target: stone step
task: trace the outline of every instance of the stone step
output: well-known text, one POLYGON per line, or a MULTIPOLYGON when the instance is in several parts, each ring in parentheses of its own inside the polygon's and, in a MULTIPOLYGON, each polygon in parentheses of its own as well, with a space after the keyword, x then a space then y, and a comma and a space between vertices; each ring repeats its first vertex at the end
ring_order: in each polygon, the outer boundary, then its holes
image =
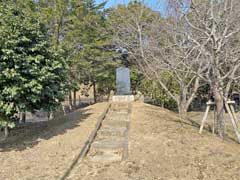
POLYGON ((128 104, 115 104, 111 106, 111 110, 117 110, 128 109, 128 104))
POLYGON ((107 120, 109 121, 105 121, 102 123, 102 127, 127 127, 129 122, 128 121, 118 120, 107 120))
POLYGON ((118 155, 122 155, 123 153, 123 148, 110 149, 102 148, 93 148, 89 151, 88 155, 89 157, 98 156, 106 154, 118 155))
POLYGON ((122 121, 129 122, 129 120, 130 120, 127 116, 123 118, 124 117, 121 118, 116 116, 116 117, 109 118, 110 121, 122 121))
POLYGON ((126 138, 123 136, 106 136, 98 135, 95 139, 95 141, 109 140, 122 141, 126 138))
POLYGON ((90 152, 89 153, 90 156, 100 155, 108 153, 109 154, 122 154, 123 152, 123 147, 120 146, 116 148, 110 147, 112 148, 108 147, 105 147, 99 146, 97 147, 92 147, 90 152))
POLYGON ((111 108, 109 112, 128 112, 128 108, 111 108))
POLYGON ((129 116, 126 114, 127 115, 123 114, 125 115, 121 114, 112 114, 114 115, 109 115, 105 117, 107 118, 103 121, 115 120, 113 121, 117 120, 116 121, 122 120, 120 121, 129 121, 129 116))
POLYGON ((115 114, 110 114, 106 116, 105 120, 107 121, 108 119, 112 120, 110 119, 115 120, 128 120, 129 116, 128 114, 118 113, 113 113, 115 114))
POLYGON ((115 102, 119 102, 127 104, 129 102, 133 102, 134 100, 134 96, 132 95, 116 95, 112 97, 112 100, 115 104, 115 102))
POLYGON ((109 115, 128 115, 128 111, 111 111, 110 113, 109 111, 109 115))
POLYGON ((115 110, 116 111, 121 110, 125 109, 124 110, 128 109, 128 105, 126 104, 122 105, 118 104, 113 105, 111 106, 111 110, 115 110))
POLYGON ((126 102, 115 102, 112 104, 112 108, 121 108, 126 107, 127 108, 128 107, 128 103, 126 102))
POLYGON ((103 153, 105 154, 91 156, 90 159, 91 161, 98 162, 117 162, 122 160, 122 154, 117 154, 103 153))
POLYGON ((127 128, 126 127, 122 127, 116 128, 117 127, 113 128, 114 127, 109 128, 105 127, 106 128, 102 127, 98 132, 97 136, 124 136, 126 131, 127 131, 127 128))
POLYGON ((118 106, 114 107, 110 107, 112 108, 109 110, 114 111, 127 111, 128 110, 128 106, 124 106, 120 107, 121 106, 117 107, 118 106))
POLYGON ((91 148, 93 149, 97 149, 101 150, 103 149, 107 150, 111 150, 115 151, 119 149, 122 149, 124 146, 124 141, 122 140, 116 140, 106 139, 104 140, 96 141, 92 143, 91 148))
POLYGON ((130 119, 129 113, 128 110, 128 103, 113 103, 110 110, 105 117, 105 118, 102 123, 101 127, 98 131, 93 143, 91 145, 90 149, 88 153, 88 158, 93 161, 102 162, 109 162, 122 161, 124 154, 126 146, 125 144, 126 140, 126 134, 130 119))
POLYGON ((128 115, 128 111, 114 111, 114 113, 126 115, 128 115))
POLYGON ((119 112, 121 113, 117 112, 109 112, 109 114, 107 114, 106 119, 109 118, 115 118, 113 117, 120 118, 124 118, 128 117, 128 113, 123 112, 125 113, 119 112))

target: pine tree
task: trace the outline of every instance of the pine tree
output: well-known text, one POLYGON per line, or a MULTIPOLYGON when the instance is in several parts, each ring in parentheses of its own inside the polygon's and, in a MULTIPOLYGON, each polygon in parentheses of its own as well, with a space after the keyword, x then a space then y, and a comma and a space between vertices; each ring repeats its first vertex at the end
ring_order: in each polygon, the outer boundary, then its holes
POLYGON ((97 102, 97 88, 101 88, 104 81, 107 93, 113 88, 115 63, 112 60, 112 53, 109 49, 112 43, 111 38, 111 33, 108 27, 108 22, 106 18, 106 12, 102 10, 105 4, 95 5, 95 0, 85 0, 83 1, 74 1, 71 7, 73 8, 71 14, 71 22, 68 27, 69 30, 66 35, 65 42, 65 47, 68 47, 71 54, 69 57, 71 60, 73 74, 78 75, 80 83, 90 83, 94 90, 94 101, 97 102), (107 81, 105 80, 110 80, 111 82, 107 81))

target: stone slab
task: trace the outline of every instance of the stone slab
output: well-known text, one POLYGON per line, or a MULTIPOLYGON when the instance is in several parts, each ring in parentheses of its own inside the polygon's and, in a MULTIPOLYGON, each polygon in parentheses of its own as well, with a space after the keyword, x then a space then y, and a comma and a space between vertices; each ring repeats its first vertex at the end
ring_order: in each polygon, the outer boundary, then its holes
POLYGON ((124 141, 109 140, 109 139, 107 140, 95 141, 92 145, 91 147, 93 148, 106 149, 112 149, 112 150, 116 149, 123 148, 124 144, 124 141))
POLYGON ((101 128, 98 133, 99 136, 124 136, 126 131, 127 131, 127 128, 126 127, 114 128, 113 127, 109 128, 105 127, 106 128, 101 128))
POLYGON ((127 127, 128 123, 128 121, 118 120, 110 120, 103 122, 102 126, 104 127, 108 126, 106 127, 127 127))
POLYGON ((117 162, 122 160, 122 155, 105 154, 101 155, 92 156, 90 159, 95 162, 117 162))
POLYGON ((131 89, 130 74, 130 70, 128 68, 122 67, 120 67, 116 69, 116 80, 117 94, 120 95, 127 95, 131 94, 131 89))
POLYGON ((114 97, 113 95, 112 101, 115 102, 133 102, 134 100, 134 96, 132 95, 115 95, 114 97))

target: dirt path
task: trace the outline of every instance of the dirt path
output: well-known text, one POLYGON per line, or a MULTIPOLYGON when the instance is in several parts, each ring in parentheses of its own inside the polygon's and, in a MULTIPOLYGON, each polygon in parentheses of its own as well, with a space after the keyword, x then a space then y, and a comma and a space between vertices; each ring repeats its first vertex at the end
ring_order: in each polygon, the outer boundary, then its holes
MULTIPOLYGON (((240 146, 232 141, 223 141, 209 133, 202 135, 198 135, 198 128, 188 121, 180 123, 178 118, 174 113, 157 107, 139 103, 134 103, 133 108, 129 139, 130 145, 129 160, 119 163, 96 163, 85 160, 81 163, 77 163, 70 171, 67 180, 230 180, 240 180, 240 146)), ((95 113, 88 117, 76 127, 68 131, 61 135, 55 136, 47 140, 41 140, 38 144, 31 148, 20 151, 14 151, 2 152, 0 155, 1 168, 0 169, 0 179, 37 179, 58 180, 70 165, 74 158, 79 152, 84 139, 87 139, 87 135, 100 113, 104 108, 102 104, 98 104, 90 107, 87 113, 95 113)))

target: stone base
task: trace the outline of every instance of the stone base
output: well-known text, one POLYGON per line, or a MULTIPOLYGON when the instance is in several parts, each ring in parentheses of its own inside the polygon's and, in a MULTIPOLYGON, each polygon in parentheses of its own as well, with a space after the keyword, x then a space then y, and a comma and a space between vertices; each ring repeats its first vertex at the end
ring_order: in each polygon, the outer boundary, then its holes
POLYGON ((115 102, 133 102, 134 100, 134 96, 132 95, 115 95, 114 97, 113 95, 112 101, 115 102))

